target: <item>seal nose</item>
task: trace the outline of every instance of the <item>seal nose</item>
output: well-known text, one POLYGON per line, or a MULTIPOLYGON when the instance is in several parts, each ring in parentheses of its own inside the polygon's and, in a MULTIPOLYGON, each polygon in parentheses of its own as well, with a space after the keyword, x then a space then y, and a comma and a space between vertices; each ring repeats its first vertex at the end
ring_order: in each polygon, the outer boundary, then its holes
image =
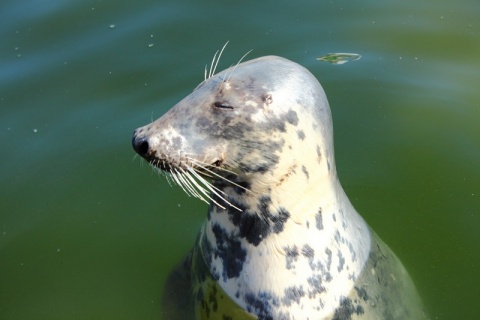
POLYGON ((141 156, 145 158, 147 156, 149 149, 149 144, 148 140, 144 137, 138 137, 135 130, 132 140, 132 145, 134 150, 141 156))

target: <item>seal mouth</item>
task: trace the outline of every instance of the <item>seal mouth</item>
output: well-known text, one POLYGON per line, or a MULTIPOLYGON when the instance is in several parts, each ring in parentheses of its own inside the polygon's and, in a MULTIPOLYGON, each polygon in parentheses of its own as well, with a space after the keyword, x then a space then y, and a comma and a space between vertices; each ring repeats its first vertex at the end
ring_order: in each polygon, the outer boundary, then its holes
POLYGON ((230 185, 235 188, 239 188, 245 191, 250 191, 250 190, 228 178, 237 175, 224 167, 224 160, 220 159, 216 160, 210 164, 206 164, 192 158, 183 156, 181 160, 173 162, 166 157, 159 158, 152 154, 148 156, 142 156, 153 167, 159 170, 166 178, 170 185, 174 184, 180 186, 183 191, 189 196, 197 198, 208 204, 213 203, 224 210, 228 206, 242 212, 243 210, 233 204, 231 200, 228 200, 228 194, 223 191, 218 187, 219 183, 212 183, 212 181, 221 181, 223 185, 230 185), (223 175, 228 173, 228 177, 223 175))
POLYGON ((155 168, 160 169, 162 172, 170 174, 174 173, 194 170, 198 174, 206 178, 210 178, 214 179, 221 176, 222 172, 226 171, 230 173, 226 168, 223 168, 224 161, 220 159, 214 161, 210 164, 204 163, 193 158, 185 156, 180 156, 180 159, 175 160, 170 158, 166 156, 158 157, 154 154, 142 156, 149 164, 155 168))

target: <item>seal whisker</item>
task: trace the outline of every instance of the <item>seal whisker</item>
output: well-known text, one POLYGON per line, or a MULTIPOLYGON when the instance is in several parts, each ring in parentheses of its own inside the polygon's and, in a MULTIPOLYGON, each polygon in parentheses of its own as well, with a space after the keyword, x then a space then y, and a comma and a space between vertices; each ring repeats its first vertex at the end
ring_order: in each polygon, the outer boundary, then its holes
POLYGON ((225 48, 229 42, 230 41, 227 41, 222 48, 217 58, 215 65, 214 66, 212 71, 211 69, 211 75, 212 77, 215 73, 218 63, 225 48))
POLYGON ((198 198, 199 199, 203 201, 207 201, 205 199, 201 197, 201 195, 197 193, 190 187, 185 183, 184 179, 181 174, 181 173, 171 171, 173 172, 170 172, 171 177, 172 177, 177 185, 190 197, 198 198))
POLYGON ((213 201, 208 193, 195 179, 190 173, 190 167, 186 167, 189 171, 182 170, 183 173, 186 178, 186 179, 193 189, 195 189, 197 196, 198 194, 197 198, 201 199, 205 202, 208 203, 208 201, 206 201, 200 193, 201 193, 210 200, 212 200, 213 201), (198 193, 197 191, 198 189, 198 193))
POLYGON ((227 41, 224 45, 220 51, 219 53, 218 49, 215 53, 211 63, 210 68, 208 72, 208 78, 207 75, 207 68, 206 66, 205 73, 205 80, 206 80, 212 77, 215 73, 215 71, 221 56, 223 52, 229 41, 227 41), (218 58, 217 56, 218 53, 218 58))
MULTIPOLYGON (((134 161, 136 161, 136 159, 138 155, 139 154, 135 154, 132 159, 132 163, 134 161)), ((143 167, 144 165, 144 161, 140 161, 140 166, 143 167)))
POLYGON ((172 174, 168 174, 159 169, 158 170, 160 175, 164 176, 166 179, 170 187, 174 187, 173 186, 170 175, 172 174))
POLYGON ((200 164, 196 163, 197 166, 211 174, 215 176, 215 177, 225 181, 248 192, 252 192, 252 191, 234 182, 229 179, 210 170, 204 166, 203 166, 200 164))
POLYGON ((250 50, 241 57, 235 66, 230 74, 224 82, 228 82, 231 77, 238 66, 241 62, 249 53, 253 51, 253 49, 250 50))
POLYGON ((186 193, 196 198, 198 198, 202 200, 203 201, 205 201, 202 196, 198 193, 194 186, 192 186, 188 179, 185 179, 185 173, 182 168, 180 173, 177 169, 174 169, 175 173, 179 179, 179 181, 181 181, 183 185, 188 191, 186 193))
POLYGON ((214 186, 208 181, 199 174, 194 168, 190 167, 188 167, 189 172, 196 178, 204 185, 215 194, 220 197, 222 197, 221 195, 217 193, 217 191, 224 195, 226 195, 226 193, 214 186))
POLYGON ((161 171, 155 164, 156 161, 150 161, 149 163, 152 170, 154 172, 160 175, 163 173, 161 171))
POLYGON ((208 74, 208 78, 207 79, 211 78, 212 76, 213 65, 214 65, 216 57, 218 53, 218 49, 215 53, 211 63, 210 66, 208 74))
POLYGON ((178 179, 173 172, 170 172, 168 173, 172 179, 173 183, 176 185, 180 185, 179 181, 178 180, 178 179))
MULTIPOLYGON (((209 186, 207 181, 200 176, 194 171, 190 167, 186 167, 192 170, 193 171, 188 172, 184 172, 185 176, 195 185, 195 187, 211 201, 221 208, 226 209, 225 207, 220 204, 214 199, 213 199, 205 188, 201 186, 195 178, 196 178, 201 182, 210 190, 213 192, 209 186), (192 172, 193 176, 189 173, 192 172)), ((214 192, 217 196, 228 204, 232 205, 222 197, 220 196, 215 192, 214 192)), ((208 203, 208 200, 204 202, 208 203)))
MULTIPOLYGON (((227 204, 232 207, 241 212, 243 211, 243 210, 232 204, 232 203, 225 199, 226 193, 216 187, 209 182, 196 172, 194 168, 188 167, 188 169, 194 177, 198 179, 205 187, 227 204)), ((216 201, 211 198, 212 201, 222 208, 225 209, 223 206, 219 205, 216 201)))
POLYGON ((181 180, 181 175, 180 175, 176 172, 172 172, 174 171, 170 172, 171 176, 177 185, 181 187, 184 192, 190 197, 191 196, 195 196, 191 194, 191 193, 184 185, 181 180))
MULTIPOLYGON (((205 163, 190 157, 191 156, 186 156, 187 161, 191 162, 194 166, 212 166, 210 165, 205 163)), ((202 172, 202 174, 210 178, 214 178, 214 176, 208 172, 202 172)))
POLYGON ((186 171, 181 168, 180 167, 181 172, 177 173, 181 176, 183 182, 187 185, 193 196, 208 204, 209 203, 202 195, 202 194, 206 196, 209 200, 211 200, 209 196, 205 191, 191 176, 188 171, 186 171))
MULTIPOLYGON (((196 165, 202 165, 204 167, 210 167, 233 175, 238 176, 238 174, 232 171, 225 168, 221 167, 206 163, 202 161, 189 157, 187 157, 187 159, 196 165)), ((206 174, 208 176, 212 176, 207 174, 206 174)))

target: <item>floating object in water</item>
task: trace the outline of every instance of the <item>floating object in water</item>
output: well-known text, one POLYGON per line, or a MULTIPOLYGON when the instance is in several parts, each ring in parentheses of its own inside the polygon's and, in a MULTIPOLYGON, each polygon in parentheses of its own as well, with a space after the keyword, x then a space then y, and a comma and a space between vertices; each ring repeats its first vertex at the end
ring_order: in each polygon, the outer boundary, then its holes
POLYGON ((338 65, 346 63, 346 62, 359 60, 362 56, 360 54, 352 53, 330 53, 326 55, 318 58, 317 59, 317 60, 329 62, 329 63, 338 65))

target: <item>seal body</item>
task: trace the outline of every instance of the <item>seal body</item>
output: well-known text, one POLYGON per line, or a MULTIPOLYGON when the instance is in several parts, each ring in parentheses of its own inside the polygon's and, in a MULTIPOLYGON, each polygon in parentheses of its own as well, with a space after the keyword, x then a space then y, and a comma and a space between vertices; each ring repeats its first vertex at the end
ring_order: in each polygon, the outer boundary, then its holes
POLYGON ((207 218, 192 252, 184 266, 193 291, 196 319, 425 319, 420 299, 410 278, 399 260, 368 226, 350 203, 339 182, 335 166, 332 121, 329 105, 321 85, 309 71, 294 62, 278 57, 268 56, 245 62, 208 78, 189 95, 156 121, 134 131, 133 148, 150 163, 164 171, 187 192, 210 202, 207 218))

